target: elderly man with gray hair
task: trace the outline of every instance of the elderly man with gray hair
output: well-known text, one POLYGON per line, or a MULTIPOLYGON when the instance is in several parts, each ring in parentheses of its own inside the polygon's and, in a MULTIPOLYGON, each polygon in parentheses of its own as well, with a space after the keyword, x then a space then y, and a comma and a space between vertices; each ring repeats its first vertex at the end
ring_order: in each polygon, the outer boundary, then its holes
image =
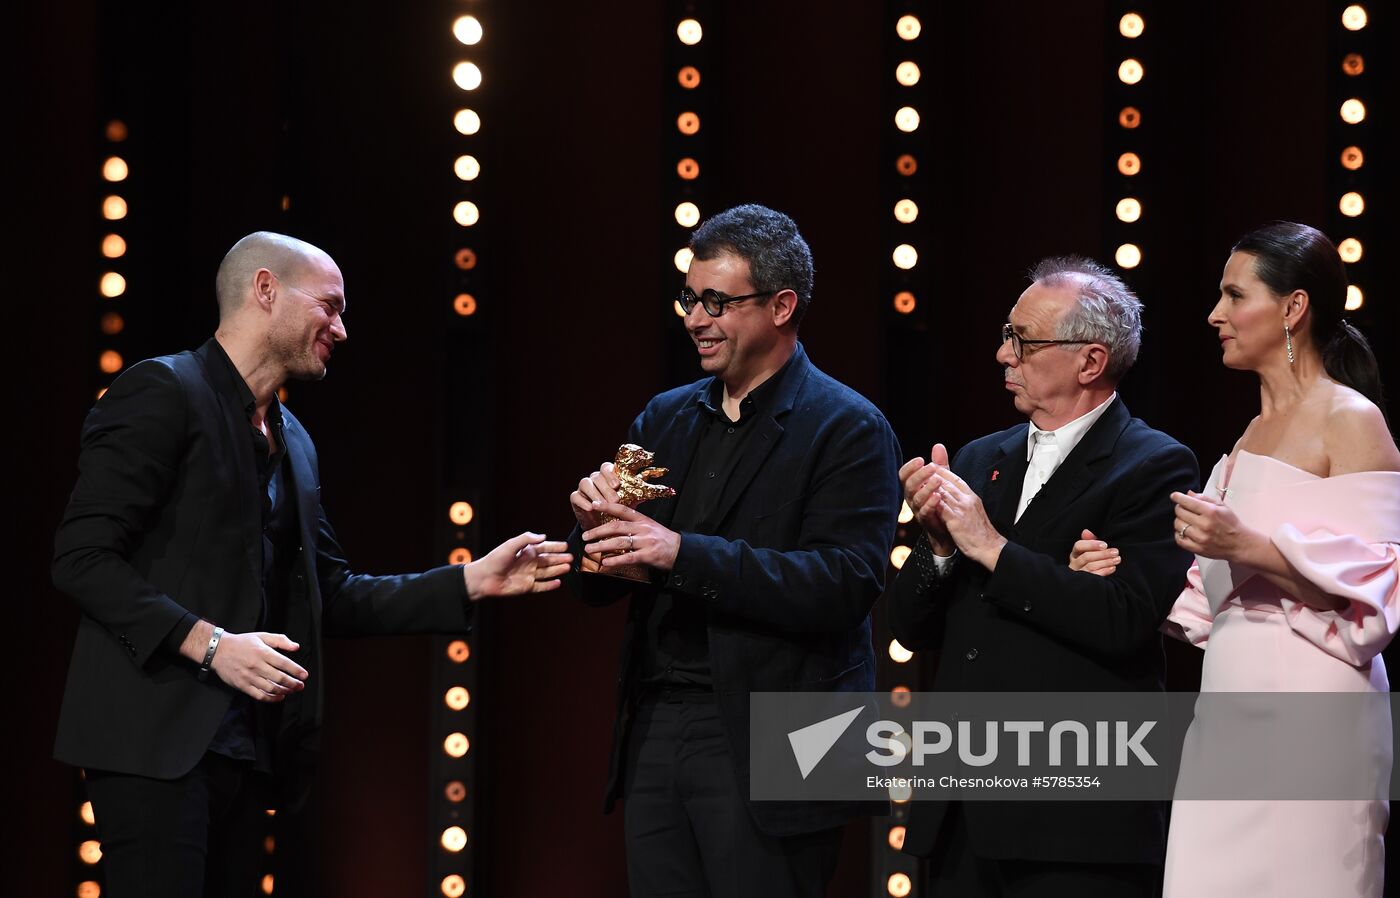
MULTIPOLYGON (((1007 317, 997 358, 1004 367, 1004 383, 1027 422, 969 443, 950 463, 943 444, 933 445, 929 461, 915 457, 899 470, 906 500, 924 531, 888 596, 892 631, 907 648, 938 652, 934 689, 951 692, 1113 692, 1164 689, 1164 665, 1159 628, 1171 606, 1190 558, 1173 541, 1171 492, 1197 488, 1200 479, 1193 452, 1130 415, 1116 389, 1140 349, 1142 305, 1116 274, 1093 260, 1071 257, 1043 260, 1007 317), (1076 539, 1097 535, 1121 551, 1113 579, 1071 570, 1065 562, 1076 539)), ((1165 807, 1154 802, 996 802, 919 802, 911 810, 903 851, 931 858, 932 896, 1154 895, 1159 888, 1165 841, 1165 807)))

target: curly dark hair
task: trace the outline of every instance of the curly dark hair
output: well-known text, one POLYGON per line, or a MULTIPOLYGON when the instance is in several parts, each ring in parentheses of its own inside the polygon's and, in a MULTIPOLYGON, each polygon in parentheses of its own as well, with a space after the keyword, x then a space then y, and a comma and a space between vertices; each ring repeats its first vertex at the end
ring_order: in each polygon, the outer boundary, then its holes
POLYGON ((725 252, 742 257, 749 265, 751 281, 756 291, 777 292, 791 288, 799 299, 792 317, 795 326, 800 323, 811 301, 814 273, 811 251, 791 217, 761 205, 747 204, 730 208, 707 219, 693 233, 689 245, 696 258, 706 262, 725 252))

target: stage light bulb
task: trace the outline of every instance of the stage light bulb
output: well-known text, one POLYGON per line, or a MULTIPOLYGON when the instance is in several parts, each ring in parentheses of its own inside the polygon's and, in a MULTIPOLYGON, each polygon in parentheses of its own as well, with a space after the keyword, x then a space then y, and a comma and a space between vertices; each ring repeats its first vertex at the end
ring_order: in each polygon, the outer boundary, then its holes
POLYGON ((904 86, 914 86, 920 81, 921 73, 919 66, 914 61, 904 61, 899 64, 896 69, 896 79, 898 83, 904 86))
POLYGON ((673 302, 673 310, 678 317, 685 318, 687 314, 684 308, 678 299, 673 302))
POLYGON ((1129 106, 1124 108, 1120 111, 1118 119, 1120 126, 1126 129, 1135 129, 1140 126, 1142 119, 1142 114, 1137 108, 1129 106))
POLYGON ((468 739, 465 734, 458 732, 450 733, 444 740, 443 745, 444 752, 449 756, 455 758, 460 758, 464 756, 469 749, 470 744, 468 739))
POLYGON ((104 198, 102 206, 102 213, 104 218, 108 220, 120 220, 125 218, 128 213, 128 209, 126 201, 120 196, 114 195, 110 195, 104 198))
POLYGON ((78 852, 81 861, 85 864, 92 865, 97 863, 101 860, 102 854, 100 842, 96 840, 85 840, 79 845, 78 852))
POLYGON ((891 640, 888 647, 888 655, 894 661, 901 664, 906 663, 913 658, 913 653, 900 644, 898 640, 891 640))
POLYGON ((483 29, 478 19, 471 15, 465 15, 456 19, 453 25, 453 34, 460 43, 470 46, 478 44, 483 36, 483 29))
POLYGON ((454 711, 461 711, 467 707, 470 701, 470 696, 468 690, 464 687, 456 686, 448 689, 444 696, 444 702, 447 707, 454 711))
POLYGON ((895 266, 903 270, 908 270, 914 268, 918 260, 918 254, 916 249, 912 245, 906 244, 901 244, 894 249, 892 256, 895 266))
POLYGON ((1120 155, 1118 160, 1117 167, 1120 173, 1129 177, 1134 176, 1140 172, 1141 168, 1141 160, 1137 153, 1127 152, 1120 155))
POLYGON ((82 822, 90 826, 96 824, 91 802, 86 800, 79 808, 79 816, 82 822))
POLYGON ((696 134, 700 129, 700 119, 697 113, 688 111, 682 113, 677 119, 677 127, 681 134, 689 136, 696 134))
POLYGON ((890 556, 890 560, 893 567, 897 570, 902 569, 903 565, 911 552, 911 547, 904 545, 898 545, 892 548, 890 556))
POLYGON ((111 120, 105 128, 105 135, 107 140, 114 143, 124 142, 129 135, 128 129, 124 122, 120 120, 111 120))
POLYGON ((1115 253, 1115 260, 1119 267, 1126 269, 1136 268, 1141 262, 1142 254, 1140 249, 1136 244, 1124 243, 1118 247, 1115 253))
POLYGON ((895 205, 894 210, 894 216, 898 222, 907 224, 913 222, 917 219, 919 211, 916 203, 912 199, 900 199, 895 205))
POLYGON ((448 781, 444 789, 444 796, 448 802, 459 803, 465 800, 467 792, 465 784, 459 780, 448 781))
POLYGON ((265 895, 272 895, 274 891, 275 883, 274 875, 269 873, 263 876, 260 885, 261 892, 265 895))
POLYGON ((901 131, 907 133, 912 133, 919 127, 920 119, 918 111, 912 107, 906 106, 901 108, 896 112, 895 119, 896 127, 901 131))
POLYGON ((1135 198, 1128 197, 1122 199, 1116 204, 1115 213, 1118 219, 1126 223, 1132 223, 1138 221, 1141 216, 1142 210, 1140 201, 1135 198))
POLYGON ((899 174, 906 176, 911 176, 916 173, 918 166, 916 158, 912 155, 906 153, 899 156, 896 161, 896 168, 899 174))
POLYGON ((459 179, 465 181, 475 180, 480 174, 480 162, 472 155, 461 155, 454 161, 454 172, 459 179))
POLYGON ((454 853, 460 852, 467 845, 467 833, 461 826, 451 826, 444 830, 440 839, 440 843, 445 850, 454 853))
POLYGON ((110 182, 119 182, 124 180, 128 177, 129 171, 127 163, 121 157, 113 156, 105 160, 102 170, 103 179, 110 182))
POLYGON ((1368 20, 1368 14, 1364 7, 1359 4, 1354 4, 1346 7, 1342 14, 1342 24, 1348 31, 1358 31, 1366 27, 1368 20))
POLYGON ((695 180, 701 171, 698 163, 695 159, 687 157, 680 160, 677 165, 677 173, 680 178, 684 180, 695 180))
POLYGON ((1364 165, 1364 155, 1361 149, 1356 146, 1349 146, 1341 153, 1341 163, 1344 168, 1353 171, 1358 170, 1364 165))
POLYGON ((897 34, 902 40, 911 41, 919 37, 922 28, 920 20, 915 15, 903 15, 897 20, 896 27, 897 34))
POLYGON ((454 116, 454 126, 458 133, 468 136, 477 134, 481 127, 482 122, 478 113, 471 109, 461 109, 454 116))
POLYGON ((1142 63, 1136 59, 1131 58, 1123 60, 1118 69, 1118 76, 1123 83, 1131 85, 1139 83, 1142 79, 1144 75, 1144 71, 1142 63))
POLYGON ((1349 124, 1357 124, 1363 121, 1366 115, 1366 110, 1364 104, 1360 99, 1352 98, 1345 101, 1340 108, 1340 114, 1343 121, 1349 124))
POLYGON ((678 81, 681 87, 688 90, 697 88, 701 82, 701 77, 698 68, 688 65, 681 68, 678 72, 678 81))
POLYGON ((465 640, 457 639, 449 642, 446 648, 446 654, 449 660, 458 664, 463 663, 470 658, 470 646, 465 640))
POLYGON ((1363 247, 1360 241, 1355 238, 1347 238, 1338 243, 1338 249, 1340 256, 1345 263, 1352 264, 1357 262, 1363 257, 1363 247))
POLYGON ((482 74, 480 69, 475 63, 467 62, 457 63, 453 70, 453 80, 461 90, 471 91, 477 89, 482 83, 482 74))
POLYGON ((682 273, 687 273, 694 255, 693 251, 688 247, 683 247, 674 254, 673 261, 676 268, 682 273))
POLYGON ((124 329, 124 320, 120 314, 113 312, 108 312, 103 315, 100 321, 100 328, 105 335, 112 336, 118 334, 124 329))
POLYGON ((115 374, 122 370, 124 363, 123 357, 116 350, 106 350, 101 353, 99 357, 99 367, 102 372, 106 374, 115 374))
MULTIPOLYGON (((478 309, 478 302, 471 293, 460 293, 453 298, 453 309, 456 314, 463 317, 469 317, 475 314, 478 309)), ((459 550, 466 553, 466 557, 461 561, 455 561, 451 563, 465 563, 470 561, 470 554, 466 549, 459 550)), ((459 554, 458 550, 454 550, 450 557, 457 557, 459 554)))
POLYGON ((473 249, 464 247, 458 250, 454 255, 454 264, 461 270, 471 270, 475 268, 478 260, 477 255, 473 249))
POLYGON ((107 258, 118 258, 124 255, 127 249, 125 240, 120 235, 114 234, 108 234, 103 239, 101 247, 102 255, 107 258))
POLYGON ((480 216, 479 209, 473 201, 462 201, 455 204, 453 211, 454 220, 463 227, 471 227, 478 223, 480 216))
POLYGON ((1358 53, 1349 53, 1344 58, 1342 62, 1342 69, 1345 75, 1354 77, 1363 73, 1365 68, 1364 57, 1358 53))
POLYGON ((460 874, 451 874, 443 879, 440 884, 440 891, 445 898, 462 898, 466 890, 466 885, 465 880, 460 874))
POLYGON ((76 898, 100 898, 101 892, 101 887, 99 883, 95 881, 90 880, 79 883, 76 890, 76 898))
POLYGON ((686 201, 677 205, 674 212, 674 217, 678 225, 687 228, 693 228, 698 224, 700 217, 700 212, 696 204, 692 202, 686 201))
POLYGON ((114 298, 123 294, 126 290, 126 280, 122 275, 115 272, 108 272, 103 274, 100 280, 100 293, 107 298, 114 298))
POLYGON ((910 291, 899 291, 894 297, 893 302, 893 306, 898 313, 903 314, 909 314, 913 312, 916 307, 917 303, 915 295, 910 291))
POLYGON ((891 690, 890 699, 893 706, 897 708, 906 708, 912 703, 912 696, 910 688, 906 685, 898 685, 891 690))
POLYGON ((890 828, 887 838, 887 843, 892 850, 897 851, 901 851, 904 843, 906 831, 905 826, 898 825, 890 828))
MULTIPOLYGON (((897 519, 899 523, 906 524, 912 521, 914 517, 912 509, 906 501, 902 502, 900 511, 897 519)), ((909 294, 911 298, 913 294, 909 294)))
POLYGON ((1358 192, 1352 191, 1344 194, 1339 201, 1339 208, 1342 214, 1348 217, 1357 217, 1363 213, 1365 206, 1364 197, 1358 192))
POLYGON ((1130 39, 1134 39, 1140 36, 1143 32, 1145 27, 1145 23, 1143 18, 1139 13, 1131 12, 1124 15, 1120 18, 1119 27, 1120 34, 1124 37, 1130 39))
MULTIPOLYGON (((896 804, 904 804, 912 799, 912 786, 906 781, 896 781, 896 785, 891 785, 887 790, 891 801, 896 804)), ((912 750, 912 737, 907 733, 902 733, 894 737, 894 741, 898 742, 904 747, 906 755, 912 750)))
POLYGON ((464 526, 470 523, 474 517, 474 510, 471 504, 465 501, 456 501, 451 504, 449 508, 449 518, 453 524, 460 526, 464 526))
POLYGON ((1349 285, 1347 289, 1347 297, 1345 303, 1345 309, 1348 311, 1354 311, 1358 309, 1363 305, 1364 297, 1362 290, 1356 285, 1349 285))
POLYGON ((696 19, 688 18, 680 21, 677 26, 676 32, 679 39, 684 45, 691 46, 698 44, 702 39, 704 33, 701 25, 696 19))
POLYGON ((887 893, 894 898, 906 898, 912 892, 912 882, 909 876, 904 873, 894 873, 887 879, 887 893))
MULTIPOLYGON (((465 547, 455 547, 449 553, 447 563, 457 565, 470 563, 473 559, 471 551, 465 547)), ((475 309, 473 300, 473 313, 475 309)), ((462 314, 459 310, 458 314, 462 314)))

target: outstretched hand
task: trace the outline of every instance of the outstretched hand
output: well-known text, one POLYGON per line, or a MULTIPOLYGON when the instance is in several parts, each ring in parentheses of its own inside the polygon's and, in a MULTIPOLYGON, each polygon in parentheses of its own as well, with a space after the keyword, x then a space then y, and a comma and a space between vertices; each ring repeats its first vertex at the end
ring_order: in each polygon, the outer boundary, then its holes
POLYGON ((573 557, 567 553, 567 542, 547 541, 543 534, 526 532, 502 543, 485 556, 464 566, 464 575, 469 597, 473 602, 489 596, 506 596, 549 591, 561 586, 559 578, 568 571, 573 557))

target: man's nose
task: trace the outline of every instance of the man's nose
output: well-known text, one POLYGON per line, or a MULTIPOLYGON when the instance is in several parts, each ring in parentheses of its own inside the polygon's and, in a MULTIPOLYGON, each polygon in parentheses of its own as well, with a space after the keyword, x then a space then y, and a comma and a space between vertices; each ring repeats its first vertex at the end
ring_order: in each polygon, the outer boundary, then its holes
POLYGON ((342 342, 348 339, 348 333, 341 314, 337 314, 331 324, 331 334, 335 342, 342 342))
POLYGON ((998 349, 996 355, 997 361, 1004 366, 1009 367, 1016 367, 1020 364, 1013 350, 1011 340, 1004 340, 998 349))

